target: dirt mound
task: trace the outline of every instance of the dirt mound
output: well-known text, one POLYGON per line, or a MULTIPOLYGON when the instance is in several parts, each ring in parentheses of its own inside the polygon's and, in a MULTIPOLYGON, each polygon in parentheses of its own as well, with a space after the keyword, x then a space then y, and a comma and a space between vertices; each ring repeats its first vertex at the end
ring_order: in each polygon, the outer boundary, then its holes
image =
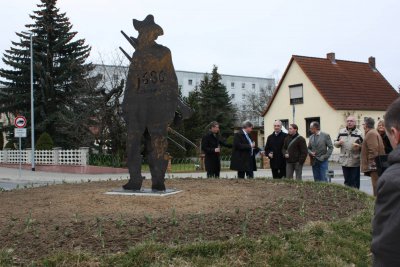
MULTIPOLYGON (((98 255, 123 251, 140 242, 152 240, 167 243, 176 243, 209 240, 224 240, 239 236, 258 237, 264 234, 302 227, 310 221, 329 221, 349 216, 365 208, 365 202, 359 199, 361 195, 348 189, 324 184, 304 183, 285 183, 268 180, 189 179, 178 179, 166 181, 167 188, 183 189, 183 192, 166 197, 120 196, 103 194, 109 190, 121 186, 123 181, 96 182, 77 184, 66 184, 4 192, 0 192, 0 249, 13 249, 20 262, 41 258, 61 250, 66 251, 82 250, 98 255)), ((149 181, 145 181, 145 186, 150 187, 149 181)))

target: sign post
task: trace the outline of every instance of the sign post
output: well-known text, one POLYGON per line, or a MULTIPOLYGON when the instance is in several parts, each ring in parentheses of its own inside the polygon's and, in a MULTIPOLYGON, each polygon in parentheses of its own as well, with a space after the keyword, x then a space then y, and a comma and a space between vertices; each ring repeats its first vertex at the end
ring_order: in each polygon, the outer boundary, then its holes
POLYGON ((34 84, 33 75, 33 35, 31 32, 30 39, 30 58, 31 56, 30 64, 31 73, 30 71, 31 92, 31 149, 32 147, 31 152, 32 171, 35 171, 35 134, 34 129, 35 131, 34 118, 34 93, 33 91, 34 87, 33 82, 34 84))
POLYGON ((19 151, 18 155, 19 167, 19 178, 21 178, 22 161, 21 160, 21 138, 26 138, 27 134, 26 128, 23 127, 25 127, 27 122, 25 117, 23 116, 17 116, 14 120, 14 124, 16 128, 14 130, 14 137, 18 137, 19 139, 19 151))

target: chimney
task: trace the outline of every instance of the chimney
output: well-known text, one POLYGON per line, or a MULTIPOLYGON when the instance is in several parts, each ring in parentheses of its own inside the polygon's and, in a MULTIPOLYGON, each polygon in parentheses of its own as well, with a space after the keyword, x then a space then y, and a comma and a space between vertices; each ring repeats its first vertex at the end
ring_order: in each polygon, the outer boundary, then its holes
POLYGON ((373 56, 369 57, 368 62, 370 66, 373 70, 376 70, 376 64, 375 57, 371 57, 373 56))
POLYGON ((332 53, 327 53, 327 59, 329 59, 330 60, 332 64, 336 64, 335 57, 335 53, 331 52, 332 53))

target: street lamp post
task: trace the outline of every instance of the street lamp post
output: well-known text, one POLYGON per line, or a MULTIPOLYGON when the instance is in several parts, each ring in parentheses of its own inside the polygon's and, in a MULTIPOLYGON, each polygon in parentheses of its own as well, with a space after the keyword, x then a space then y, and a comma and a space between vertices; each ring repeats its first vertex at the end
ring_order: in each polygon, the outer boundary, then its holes
POLYGON ((292 112, 293 120, 292 120, 294 124, 295 122, 295 104, 292 104, 292 112))
POLYGON ((35 171, 35 144, 34 125, 34 103, 33 84, 33 36, 31 33, 30 38, 30 49, 31 63, 30 61, 31 67, 30 75, 31 83, 31 147, 32 145, 31 153, 32 171, 35 171))

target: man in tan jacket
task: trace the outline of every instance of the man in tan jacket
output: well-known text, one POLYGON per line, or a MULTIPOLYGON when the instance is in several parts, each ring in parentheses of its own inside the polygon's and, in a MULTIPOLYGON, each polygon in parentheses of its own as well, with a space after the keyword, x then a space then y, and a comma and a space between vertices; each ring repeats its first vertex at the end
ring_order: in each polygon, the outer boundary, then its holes
POLYGON ((375 162, 375 158, 379 155, 385 154, 384 148, 383 141, 380 135, 375 128, 375 123, 374 119, 370 117, 365 117, 363 125, 365 133, 365 138, 362 144, 361 157, 361 171, 365 173, 365 175, 370 176, 373 188, 374 196, 376 196, 376 187, 378 179, 377 167, 375 162))
POLYGON ((360 188, 360 160, 361 144, 363 141, 361 130, 356 127, 356 120, 354 116, 349 116, 346 120, 346 128, 340 129, 338 136, 334 143, 334 147, 340 148, 340 156, 339 161, 342 166, 343 173, 344 177, 344 184, 351 187, 360 188))

